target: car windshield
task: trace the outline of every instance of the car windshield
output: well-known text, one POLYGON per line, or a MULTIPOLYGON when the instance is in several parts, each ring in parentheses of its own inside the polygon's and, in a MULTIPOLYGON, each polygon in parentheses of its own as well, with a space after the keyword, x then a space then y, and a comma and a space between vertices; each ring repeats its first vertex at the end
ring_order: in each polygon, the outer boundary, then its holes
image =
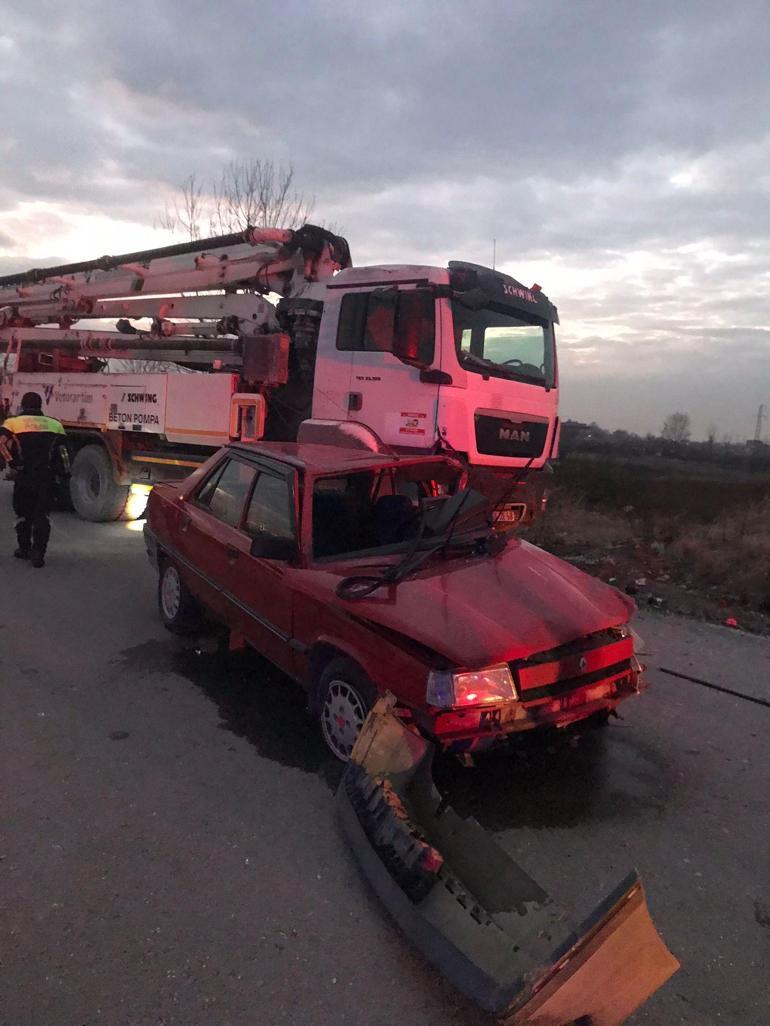
POLYGON ((452 304, 455 344, 459 361, 466 370, 488 376, 505 377, 547 387, 553 386, 553 327, 548 321, 528 312, 491 305, 482 309, 470 309, 459 300, 453 300, 452 304))
POLYGON ((400 552, 415 544, 435 545, 437 539, 449 533, 459 542, 472 524, 477 531, 488 531, 489 502, 475 492, 460 489, 462 469, 450 463, 438 462, 420 466, 410 465, 319 478, 315 480, 312 501, 313 545, 314 559, 324 559, 373 554, 382 555, 400 552))

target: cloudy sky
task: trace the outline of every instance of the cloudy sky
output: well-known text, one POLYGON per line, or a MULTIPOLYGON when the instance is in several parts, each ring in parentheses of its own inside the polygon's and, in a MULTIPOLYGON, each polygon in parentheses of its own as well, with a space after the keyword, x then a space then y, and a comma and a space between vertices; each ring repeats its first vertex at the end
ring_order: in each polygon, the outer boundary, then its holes
POLYGON ((190 174, 215 175, 232 158, 260 158, 293 163, 300 188, 316 198, 315 218, 341 226, 357 263, 490 261, 495 237, 498 266, 528 284, 537 280, 559 307, 563 415, 643 432, 659 430, 665 414, 679 408, 690 413, 696 437, 711 425, 738 440, 753 435, 757 405, 770 402, 770 4, 765 0, 728 4, 706 0, 569 0, 381 1, 163 0, 40 2, 0 0, 0 272, 155 244, 163 237, 156 225, 176 187, 190 174))

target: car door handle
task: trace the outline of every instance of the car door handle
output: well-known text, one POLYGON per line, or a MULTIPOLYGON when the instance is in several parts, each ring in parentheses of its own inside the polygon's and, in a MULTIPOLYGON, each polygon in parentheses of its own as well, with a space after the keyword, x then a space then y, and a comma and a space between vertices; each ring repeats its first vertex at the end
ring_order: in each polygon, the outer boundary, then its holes
POLYGON ((179 521, 181 531, 186 531, 190 525, 191 519, 189 515, 184 513, 180 514, 179 521))
POLYGON ((238 549, 232 546, 226 546, 226 551, 229 563, 234 563, 239 557, 240 553, 238 549))

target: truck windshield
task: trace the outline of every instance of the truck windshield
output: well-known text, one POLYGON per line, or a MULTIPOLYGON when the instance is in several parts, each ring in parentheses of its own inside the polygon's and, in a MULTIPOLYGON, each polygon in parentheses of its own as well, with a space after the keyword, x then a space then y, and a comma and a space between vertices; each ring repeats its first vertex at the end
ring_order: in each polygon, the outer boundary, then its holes
POLYGON ((554 387, 553 328, 548 321, 528 312, 490 304, 482 309, 470 309, 457 299, 452 304, 455 344, 459 362, 467 371, 488 376, 504 377, 546 387, 554 387))

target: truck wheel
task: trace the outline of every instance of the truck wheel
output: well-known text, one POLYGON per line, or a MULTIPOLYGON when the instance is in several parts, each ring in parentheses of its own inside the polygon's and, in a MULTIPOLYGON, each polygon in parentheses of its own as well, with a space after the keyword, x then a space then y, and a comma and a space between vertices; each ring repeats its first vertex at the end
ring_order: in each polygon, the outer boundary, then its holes
POLYGON ((352 660, 342 657, 332 660, 323 670, 318 685, 318 707, 322 736, 327 746, 334 755, 343 762, 348 762, 353 745, 368 714, 377 699, 376 689, 361 668, 352 660))
POLYGON ((94 522, 114 521, 120 518, 124 513, 130 490, 128 485, 118 485, 114 479, 111 459, 105 448, 100 445, 94 444, 80 448, 73 463, 70 490, 73 505, 76 511, 82 518, 94 522))
POLYGON ((199 628, 202 618, 200 606, 185 585, 177 568, 172 562, 166 561, 161 564, 158 586, 158 602, 161 618, 165 627, 173 633, 180 634, 192 633, 199 628))

